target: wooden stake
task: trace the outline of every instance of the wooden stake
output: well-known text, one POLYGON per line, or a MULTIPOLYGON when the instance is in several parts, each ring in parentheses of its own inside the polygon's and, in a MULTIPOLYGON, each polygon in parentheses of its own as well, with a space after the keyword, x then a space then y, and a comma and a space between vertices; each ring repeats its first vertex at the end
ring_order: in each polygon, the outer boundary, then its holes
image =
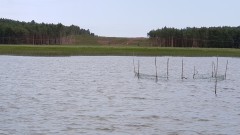
POLYGON ((182 61, 182 70, 181 79, 183 79, 183 58, 182 61))
POLYGON ((217 96, 217 79, 216 77, 215 86, 215 96, 217 96))
POLYGON ((218 65, 218 56, 217 58, 217 64, 215 72, 215 96, 217 96, 217 79, 218 65))
POLYGON ((138 71, 137 76, 138 74, 138 80, 140 77, 139 70, 140 64, 138 59, 138 71))
POLYGON ((228 67, 228 59, 227 61, 225 73, 225 81, 226 79, 228 67))
POLYGON ((218 67, 218 56, 217 58, 217 62, 215 70, 215 79, 217 77, 218 67))
POLYGON ((156 76, 156 83, 158 80, 158 76, 157 73, 158 75, 157 70, 157 60, 155 56, 155 64, 156 76))
POLYGON ((134 57, 133 56, 133 61, 134 73, 136 75, 135 62, 134 57))
POLYGON ((167 64, 167 79, 168 81, 169 71, 169 59, 168 57, 167 64))
POLYGON ((215 65, 213 61, 212 63, 212 78, 214 77, 215 69, 215 65))
POLYGON ((195 65, 194 68, 193 79, 195 79, 196 72, 195 65))

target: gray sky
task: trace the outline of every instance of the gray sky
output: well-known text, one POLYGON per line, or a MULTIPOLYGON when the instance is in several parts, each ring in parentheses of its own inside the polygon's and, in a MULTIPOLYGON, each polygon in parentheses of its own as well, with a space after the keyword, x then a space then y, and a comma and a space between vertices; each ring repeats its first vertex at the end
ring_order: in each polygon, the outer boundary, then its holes
POLYGON ((146 37, 148 32, 153 29, 161 28, 165 26, 177 28, 209 26, 240 26, 240 0, 0 0, 0 18, 5 18, 23 21, 29 21, 34 20, 39 23, 43 22, 48 23, 61 23, 65 25, 69 25, 73 24, 85 29, 90 29, 90 31, 100 36, 109 36, 132 37, 146 37))

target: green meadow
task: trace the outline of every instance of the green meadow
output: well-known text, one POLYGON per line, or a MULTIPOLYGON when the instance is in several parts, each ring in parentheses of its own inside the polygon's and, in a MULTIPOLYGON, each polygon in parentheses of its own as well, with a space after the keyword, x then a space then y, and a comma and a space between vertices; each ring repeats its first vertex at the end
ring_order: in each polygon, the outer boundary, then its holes
POLYGON ((240 49, 236 49, 222 48, 221 49, 217 48, 173 48, 147 47, 125 46, 92 46, 88 45, 84 46, 70 45, 60 45, 56 46, 42 45, 0 45, 0 55, 6 55, 29 56, 134 56, 177 56, 200 57, 209 57, 213 56, 226 57, 240 57, 240 49))

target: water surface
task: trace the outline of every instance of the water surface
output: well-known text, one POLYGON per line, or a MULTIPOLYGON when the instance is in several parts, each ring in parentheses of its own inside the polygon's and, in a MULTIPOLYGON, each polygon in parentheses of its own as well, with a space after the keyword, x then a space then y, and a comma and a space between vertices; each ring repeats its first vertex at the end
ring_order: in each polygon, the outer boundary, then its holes
MULTIPOLYGON (((178 134, 182 135, 203 134, 240 134, 239 126, 240 124, 240 88, 239 79, 240 59, 236 58, 219 58, 219 74, 224 74, 226 61, 229 60, 227 76, 227 80, 218 82, 217 97, 214 93, 214 81, 207 79, 196 80, 192 79, 193 68, 195 65, 199 73, 211 73, 211 63, 217 59, 213 57, 200 58, 180 57, 170 57, 169 72, 169 80, 165 79, 161 79, 157 81, 149 79, 139 79, 133 75, 133 57, 109 57, 105 56, 97 57, 33 57, 7 56, 0 56, 0 124, 0 134, 45 134, 49 135, 62 134, 105 134, 114 135, 149 134, 178 134), (184 75, 189 79, 181 80, 181 63, 183 58, 184 60, 184 75)), ((155 74, 154 57, 135 57, 135 64, 139 59, 140 65, 140 73, 155 74)), ((166 74, 166 62, 168 57, 157 57, 158 75, 166 74)))

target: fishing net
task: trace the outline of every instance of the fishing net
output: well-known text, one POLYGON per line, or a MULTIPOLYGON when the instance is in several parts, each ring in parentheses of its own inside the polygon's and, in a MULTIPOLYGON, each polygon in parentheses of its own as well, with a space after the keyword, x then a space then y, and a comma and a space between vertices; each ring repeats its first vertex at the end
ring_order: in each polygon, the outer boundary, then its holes
POLYGON ((215 76, 211 74, 195 74, 194 76, 193 74, 193 79, 205 79, 216 80, 217 79, 219 81, 225 80, 225 75, 219 75, 215 76))
POLYGON ((148 79, 152 80, 161 79, 167 79, 168 78, 167 75, 156 75, 158 76, 154 75, 139 73, 135 72, 135 76, 142 79, 148 79))
MULTIPOLYGON (((214 76, 211 74, 195 74, 194 76, 193 74, 193 79, 198 80, 196 79, 201 79, 205 80, 203 79, 207 80, 207 79, 211 81, 213 81, 217 79, 217 81, 221 81, 225 80, 225 75, 220 75, 220 74, 216 76, 214 76)), ((134 72, 136 77, 137 77, 141 79, 147 79, 154 80, 158 79, 156 80, 161 79, 168 79, 168 78, 167 74, 159 75, 155 76, 157 75, 147 74, 134 72)), ((184 79, 189 79, 189 77, 184 77, 184 79)))

